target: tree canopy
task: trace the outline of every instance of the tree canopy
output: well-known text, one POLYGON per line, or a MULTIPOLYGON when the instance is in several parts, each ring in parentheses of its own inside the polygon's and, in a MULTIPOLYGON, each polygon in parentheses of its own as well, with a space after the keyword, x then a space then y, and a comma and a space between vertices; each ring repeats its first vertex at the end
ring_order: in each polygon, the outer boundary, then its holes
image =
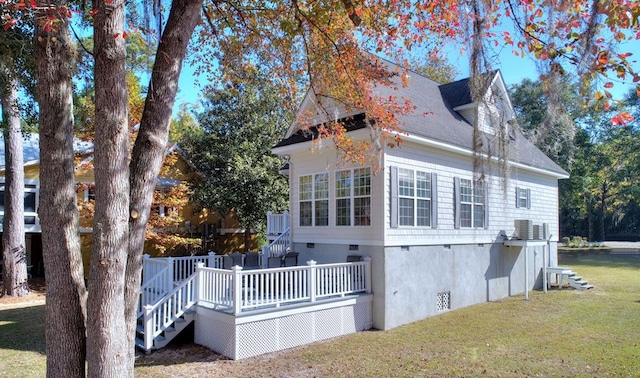
POLYGON ((275 88, 265 79, 263 74, 255 74, 252 81, 242 83, 220 90, 209 89, 201 112, 196 116, 200 127, 194 127, 190 133, 184 134, 181 144, 191 161, 202 174, 194 183, 194 199, 202 207, 211 207, 223 216, 233 212, 238 219, 242 227, 248 231, 252 228, 263 228, 266 220, 265 215, 268 211, 278 211, 287 209, 288 191, 288 182, 279 172, 283 164, 281 159, 271 155, 270 150, 281 138, 291 119, 291 112, 286 110, 275 88))
MULTIPOLYGON (((83 375, 86 356, 90 375, 132 376, 135 305, 140 284, 141 254, 153 191, 167 144, 170 119, 182 65, 194 28, 199 25, 193 53, 202 70, 210 70, 212 82, 221 88, 241 73, 257 65, 269 70, 273 82, 281 84, 279 95, 293 99, 308 82, 315 97, 365 111, 381 138, 401 139, 390 131, 401 130, 397 115, 414 109, 404 98, 379 98, 372 94, 373 85, 390 85, 389 75, 407 78, 402 72, 384 72, 374 58, 377 53, 408 67, 407 55, 418 50, 457 42, 469 55, 473 99, 479 101, 482 73, 492 69, 490 46, 512 49, 518 55, 531 54, 536 60, 548 62, 549 73, 576 75, 581 83, 581 96, 590 96, 602 109, 613 109, 608 90, 618 80, 640 81, 629 52, 615 50, 623 40, 640 39, 640 8, 636 0, 578 0, 458 1, 416 2, 407 0, 356 2, 351 0, 272 2, 254 0, 234 1, 174 0, 170 5, 158 0, 142 2, 142 12, 125 12, 125 7, 139 5, 135 2, 96 0, 92 9, 63 0, 47 1, 3 0, 0 4, 2 31, 7 32, 21 23, 23 13, 36 14, 35 32, 42 155, 41 198, 53 206, 40 209, 43 239, 47 244, 45 262, 51 293, 60 293, 60 300, 47 301, 49 375, 83 375), (95 98, 96 218, 87 310, 84 319, 84 283, 78 274, 77 217, 73 183, 71 73, 73 47, 69 34, 69 19, 77 10, 93 25, 95 98), (135 147, 131 152, 127 125, 126 38, 134 32, 159 38, 135 147), (138 13, 156 21, 156 31, 149 23, 139 23, 138 13), (55 348, 69 344, 74 348, 64 348, 65 355, 55 348), (87 352, 83 345, 86 324, 87 352)), ((352 146, 340 124, 327 124, 325 137, 332 137, 347 159, 361 161, 375 152, 376 142, 352 146)), ((622 108, 612 116, 613 124, 628 124, 632 114, 622 108)))

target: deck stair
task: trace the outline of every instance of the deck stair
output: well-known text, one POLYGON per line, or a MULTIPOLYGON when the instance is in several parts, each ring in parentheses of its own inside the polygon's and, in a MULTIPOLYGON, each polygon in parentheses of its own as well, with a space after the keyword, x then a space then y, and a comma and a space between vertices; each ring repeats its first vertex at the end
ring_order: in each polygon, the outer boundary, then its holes
POLYGON ((195 311, 190 310, 174 320, 173 325, 169 326, 159 335, 153 338, 153 343, 151 349, 148 351, 145 347, 145 340, 144 336, 145 332, 144 322, 140 318, 136 328, 136 333, 135 344, 137 348, 148 353, 151 350, 156 350, 164 347, 184 330, 187 326, 193 322, 195 315, 195 311))
POLYGON ((572 287, 578 290, 587 290, 593 288, 594 286, 590 284, 570 268, 568 267, 547 267, 546 270, 548 275, 552 274, 556 274, 556 284, 560 290, 561 289, 565 280, 571 287, 572 287))
POLYGON ((148 353, 154 350, 164 347, 192 322, 195 316, 195 308, 197 299, 195 289, 197 273, 195 271, 187 278, 177 283, 173 289, 152 303, 142 306, 142 311, 139 312, 135 343, 136 347, 148 353))

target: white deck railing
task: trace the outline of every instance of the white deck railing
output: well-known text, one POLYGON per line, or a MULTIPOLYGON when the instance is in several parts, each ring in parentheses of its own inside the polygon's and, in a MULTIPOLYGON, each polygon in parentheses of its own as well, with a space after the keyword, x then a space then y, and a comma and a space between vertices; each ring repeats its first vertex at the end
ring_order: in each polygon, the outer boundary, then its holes
POLYGON ((281 214, 275 214, 268 210, 267 215, 267 235, 279 235, 289 229, 289 215, 288 211, 285 211, 281 214))
POLYGON ((198 303, 209 306, 215 309, 228 310, 235 314, 263 307, 279 307, 284 304, 293 303, 314 302, 319 299, 342 296, 358 293, 371 293, 371 262, 369 257, 364 261, 358 262, 318 265, 313 261, 308 262, 307 266, 252 270, 243 271, 241 267, 235 267, 230 270, 208 268, 199 265, 197 269, 198 275, 198 303))
POLYGON ((223 265, 223 256, 217 255, 213 252, 209 252, 206 256, 191 256, 156 258, 151 258, 147 253, 143 257, 143 279, 140 291, 138 306, 138 317, 142 316, 144 307, 148 305, 152 305, 172 291, 177 283, 182 282, 196 271, 196 264, 201 263, 209 267, 222 269, 223 265))
POLYGON ((144 345, 146 351, 152 348, 154 339, 169 327, 189 309, 195 305, 197 296, 196 294, 195 279, 197 273, 193 273, 192 275, 184 280, 170 292, 166 295, 164 299, 152 305, 145 306, 143 311, 145 332, 144 335, 144 345))
POLYGON ((277 257, 282 256, 287 253, 288 249, 290 245, 290 232, 287 228, 287 230, 274 239, 269 245, 262 247, 262 257, 263 267, 266 267, 266 262, 269 257, 277 257))

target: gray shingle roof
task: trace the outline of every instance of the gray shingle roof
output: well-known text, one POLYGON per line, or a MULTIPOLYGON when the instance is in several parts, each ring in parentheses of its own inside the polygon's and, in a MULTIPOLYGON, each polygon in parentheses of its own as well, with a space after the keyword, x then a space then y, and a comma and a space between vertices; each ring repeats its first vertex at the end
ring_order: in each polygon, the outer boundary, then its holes
MULTIPOLYGON (((399 90, 394 90, 392 86, 379 85, 374 88, 374 93, 382 98, 396 96, 401 101, 408 98, 416 108, 409 114, 397 116, 401 124, 401 129, 410 135, 421 137, 446 144, 470 150, 473 149, 472 139, 473 133, 473 126, 453 109, 458 106, 472 103, 469 91, 469 80, 465 79, 443 85, 409 70, 409 81, 407 87, 402 87, 399 76, 392 78, 399 90)), ((515 132, 515 138, 510 143, 510 160, 525 165, 563 175, 569 175, 524 137, 520 132, 515 132)), ((304 134, 297 132, 290 137, 281 141, 276 147, 298 143, 312 139, 313 133, 304 134)), ((395 68, 392 63, 383 61, 380 63, 389 65, 390 72, 395 68)), ((497 71, 491 74, 496 75, 497 71)))

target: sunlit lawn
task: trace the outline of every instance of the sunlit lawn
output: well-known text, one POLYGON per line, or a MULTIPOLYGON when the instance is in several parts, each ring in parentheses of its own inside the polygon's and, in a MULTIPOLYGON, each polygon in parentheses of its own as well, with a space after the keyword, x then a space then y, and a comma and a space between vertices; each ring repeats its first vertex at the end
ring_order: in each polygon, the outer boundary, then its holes
MULTIPOLYGON (((177 376, 384 376, 607 376, 639 377, 640 372, 640 256, 620 256, 598 255, 562 258, 561 265, 571 267, 596 287, 591 290, 582 292, 570 289, 559 291, 553 290, 546 294, 537 291, 530 293, 530 300, 526 301, 520 296, 457 310, 385 332, 374 331, 359 333, 295 349, 239 361, 230 361, 203 348, 189 344, 164 349, 148 356, 140 355, 137 360, 136 375, 144 377, 177 376)), ((44 374, 43 337, 43 306, 18 309, 0 309, 0 376, 40 376, 44 374)))

